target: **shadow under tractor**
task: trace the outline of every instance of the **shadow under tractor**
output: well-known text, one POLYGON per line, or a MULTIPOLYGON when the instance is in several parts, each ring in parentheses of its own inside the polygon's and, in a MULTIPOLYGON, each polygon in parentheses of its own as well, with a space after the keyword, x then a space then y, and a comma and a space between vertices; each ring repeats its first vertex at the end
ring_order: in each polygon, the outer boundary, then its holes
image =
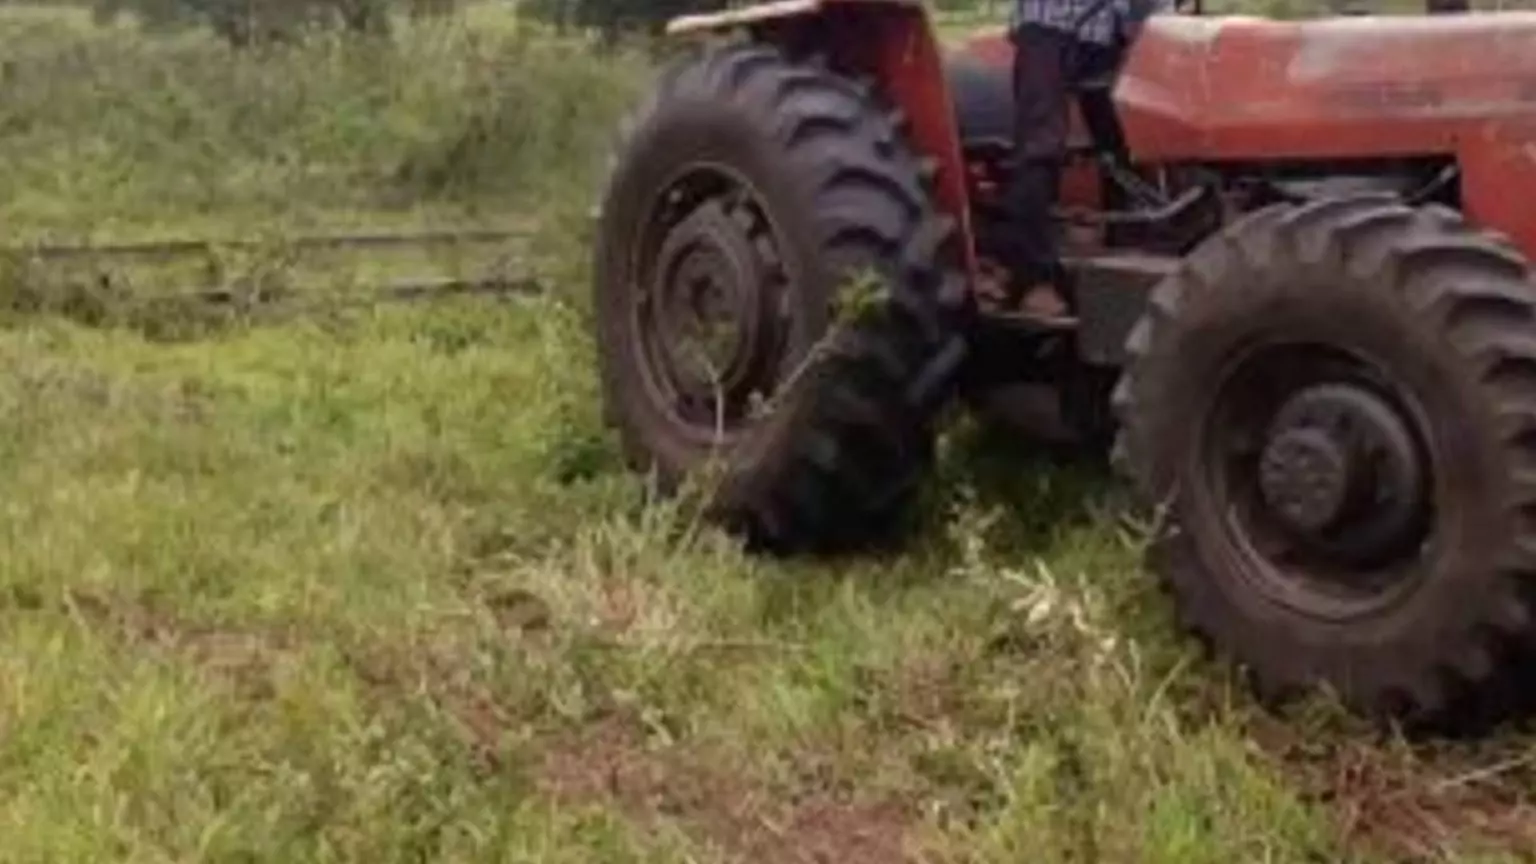
POLYGON ((1244 667, 1266 701, 1326 685, 1356 712, 1413 726, 1492 722, 1529 708, 1536 669, 1536 187, 1536 13, 1277 20, 1168 13, 1151 18, 1114 76, 1075 93, 1071 155, 1057 216, 1071 274, 1069 319, 1035 320, 992 310, 977 287, 1010 241, 999 196, 1010 171, 1012 43, 999 33, 944 50, 921 3, 904 0, 788 0, 673 22, 703 46, 668 67, 626 126, 598 211, 594 285, 606 410, 632 463, 671 488, 705 464, 717 466, 711 512, 755 548, 775 553, 846 551, 888 536, 918 489, 948 409, 984 389, 1024 380, 1052 387, 1066 419, 1084 440, 1103 442, 1155 515, 1147 565, 1169 588, 1182 626, 1244 667))

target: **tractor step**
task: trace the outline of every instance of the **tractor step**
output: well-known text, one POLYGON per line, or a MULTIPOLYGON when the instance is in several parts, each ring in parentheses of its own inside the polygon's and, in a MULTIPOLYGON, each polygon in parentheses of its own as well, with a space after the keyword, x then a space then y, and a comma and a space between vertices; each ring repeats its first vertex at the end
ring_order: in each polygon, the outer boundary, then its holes
POLYGON ((1078 349, 1084 361, 1100 366, 1118 366, 1124 359, 1124 347, 1129 334, 1143 313, 1150 292, 1159 282, 1177 272, 1181 260, 1173 256, 1119 251, 1110 253, 1065 259, 1064 263, 1075 281, 1075 300, 1082 323, 1078 330, 1078 349))
POLYGON ((1076 331, 1079 326, 1079 319, 1075 317, 1041 316, 1025 312, 1011 311, 984 310, 982 317, 987 325, 1014 331, 1021 335, 1045 335, 1068 334, 1076 331))
POLYGON ((982 304, 980 311, 984 326, 1018 335, 1045 336, 1094 331, 1097 353, 1112 354, 1139 316, 1147 293, 1156 283, 1177 271, 1179 259, 1171 256, 1119 251, 1106 253, 1064 257, 1063 264, 1074 277, 1078 314, 1068 316, 1043 316, 1013 309, 1005 309, 988 302, 982 304))

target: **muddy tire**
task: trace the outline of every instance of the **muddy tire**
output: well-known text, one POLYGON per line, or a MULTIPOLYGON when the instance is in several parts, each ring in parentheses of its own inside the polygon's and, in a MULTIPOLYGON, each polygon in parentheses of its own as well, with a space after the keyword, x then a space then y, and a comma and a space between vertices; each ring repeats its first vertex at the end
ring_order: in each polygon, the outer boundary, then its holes
POLYGON ((931 461, 935 428, 964 360, 970 307, 957 231, 935 208, 926 169, 903 140, 899 117, 882 108, 868 88, 813 64, 796 62, 765 46, 733 46, 711 50, 670 69, 628 126, 604 192, 596 247, 595 302, 605 405, 633 468, 654 473, 668 491, 706 465, 712 516, 761 549, 782 553, 844 551, 891 538, 931 461))
POLYGON ((1183 626, 1245 666, 1264 701, 1280 705, 1323 684, 1358 713, 1419 728, 1480 728, 1529 709, 1536 639, 1536 298, 1527 264, 1512 247, 1442 208, 1414 209, 1377 196, 1264 209, 1204 244, 1154 294, 1148 313, 1129 339, 1132 357, 1113 401, 1122 427, 1119 456, 1158 518, 1148 563, 1170 589, 1183 626))

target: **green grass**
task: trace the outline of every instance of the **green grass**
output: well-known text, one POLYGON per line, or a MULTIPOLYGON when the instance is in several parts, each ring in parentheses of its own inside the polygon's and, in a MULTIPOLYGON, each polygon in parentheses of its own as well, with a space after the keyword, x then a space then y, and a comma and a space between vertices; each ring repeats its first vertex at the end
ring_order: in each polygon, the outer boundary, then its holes
MULTIPOLYGON (((13 238, 298 231, 323 226, 502 221, 533 212, 544 227, 523 254, 557 289, 542 300, 329 309, 303 320, 233 321, 168 338, 145 326, 10 303, 0 348, 0 838, 0 861, 176 861, 857 862, 932 862, 1511 861, 1533 841, 1525 739, 1420 751, 1373 739, 1323 708, 1285 719, 1259 713, 1226 673, 1174 638, 1165 603, 1143 574, 1114 489, 1095 469, 1037 465, 971 426, 949 437, 932 496, 907 549, 889 558, 789 564, 753 559, 698 522, 689 500, 657 502, 625 471, 601 423, 581 291, 586 206, 616 113, 645 84, 645 61, 628 54, 595 62, 580 46, 523 34, 482 10, 470 25, 403 33, 392 47, 327 42, 235 59, 194 33, 170 38, 99 32, 55 13, 5 12, 0 27, 7 66, 0 221, 13 238)), ((13 269, 3 279, 9 298, 57 288, 57 272, 13 269)), ((321 263, 309 273, 338 292, 352 270, 321 263)))

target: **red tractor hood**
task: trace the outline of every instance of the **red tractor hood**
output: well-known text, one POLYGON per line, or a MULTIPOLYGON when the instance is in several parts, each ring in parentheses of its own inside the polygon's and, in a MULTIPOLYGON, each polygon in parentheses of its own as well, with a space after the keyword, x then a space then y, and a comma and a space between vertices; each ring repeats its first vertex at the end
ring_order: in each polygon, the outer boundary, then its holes
POLYGON ((1536 160, 1536 13, 1490 13, 1431 17, 1356 17, 1286 22, 1239 17, 1205 18, 1168 15, 1153 18, 1132 50, 1115 89, 1129 147, 1140 160, 1231 160, 1445 154, 1461 152, 1475 139, 1496 138, 1529 146, 1529 156, 1536 160))

